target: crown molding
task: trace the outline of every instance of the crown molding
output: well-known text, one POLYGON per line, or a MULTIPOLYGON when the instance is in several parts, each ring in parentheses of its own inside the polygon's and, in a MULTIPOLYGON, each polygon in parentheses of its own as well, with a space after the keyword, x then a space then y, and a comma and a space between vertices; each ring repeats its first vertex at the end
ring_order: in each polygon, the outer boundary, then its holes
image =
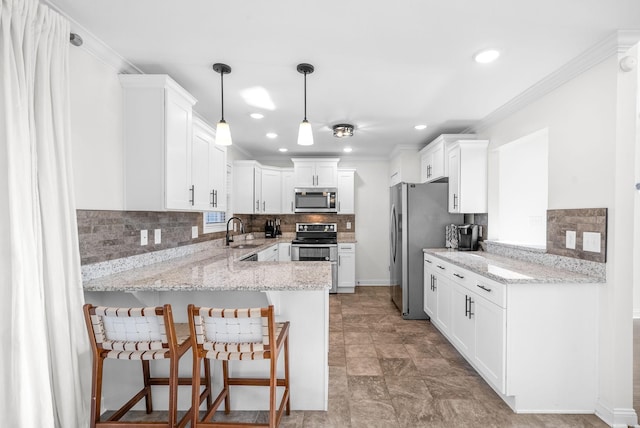
POLYGON ((387 160, 391 160, 402 152, 404 152, 408 151, 418 153, 422 147, 422 144, 397 144, 399 145, 395 145, 389 154, 387 160))
POLYGON ((622 30, 613 33, 567 63, 488 115, 477 123, 463 131, 464 133, 471 132, 479 132, 497 123, 549 93, 608 58, 625 52, 640 40, 640 31, 622 30))
POLYGON ((41 0, 49 7, 67 19, 70 23, 71 32, 76 33, 82 38, 83 42, 81 46, 72 48, 81 49, 92 55, 106 65, 114 69, 119 74, 143 74, 142 70, 126 59, 119 54, 91 32, 74 20, 56 5, 49 0, 41 0))

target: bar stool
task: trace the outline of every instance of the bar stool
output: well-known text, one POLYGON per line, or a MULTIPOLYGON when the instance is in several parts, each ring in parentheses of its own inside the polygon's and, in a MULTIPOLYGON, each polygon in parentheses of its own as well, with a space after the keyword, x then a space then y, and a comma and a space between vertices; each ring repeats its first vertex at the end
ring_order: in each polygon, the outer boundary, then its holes
POLYGON ((225 309, 199 307, 188 305, 189 322, 194 358, 192 396, 192 428, 205 427, 236 427, 259 426, 274 428, 279 425, 283 411, 286 405, 286 415, 290 414, 288 335, 289 331, 289 322, 275 323, 273 308, 225 309), (248 423, 214 422, 210 421, 220 404, 224 401, 226 414, 230 413, 230 399, 229 386, 266 386, 270 387, 269 410, 269 424, 248 423), (211 406, 208 404, 204 417, 200 420, 198 411, 200 368, 200 359, 222 361, 223 387, 211 406), (270 359, 269 378, 245 378, 229 377, 229 360, 244 361, 270 359), (284 378, 277 378, 277 362, 281 350, 284 350, 284 378), (284 387, 284 392, 279 406, 276 406, 276 387, 284 387))
MULTIPOLYGON (((192 385, 192 378, 178 378, 179 359, 192 347, 187 324, 174 324, 170 304, 162 307, 132 308, 102 307, 85 304, 83 308, 93 356, 92 379, 91 428, 135 427, 140 428, 155 427, 182 428, 188 423, 191 413, 190 409, 178 422, 177 417, 177 399, 178 385, 192 385), (105 421, 101 421, 100 414, 104 359, 129 360, 140 360, 142 364, 143 388, 109 418, 105 421), (151 386, 164 385, 169 386, 168 421, 130 422, 119 420, 137 403, 144 397, 147 414, 153 411, 151 386), (151 377, 149 361, 169 359, 169 377, 151 377)), ((199 396, 200 404, 206 397, 208 405, 211 403, 210 362, 204 360, 204 377, 196 383, 204 385, 204 390, 199 396)))

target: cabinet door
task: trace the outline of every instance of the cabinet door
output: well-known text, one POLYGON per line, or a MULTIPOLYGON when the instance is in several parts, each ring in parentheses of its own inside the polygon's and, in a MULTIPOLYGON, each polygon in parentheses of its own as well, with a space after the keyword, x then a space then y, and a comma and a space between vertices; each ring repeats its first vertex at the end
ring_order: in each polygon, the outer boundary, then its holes
POLYGON ((495 304, 477 296, 474 298, 475 336, 474 359, 480 371, 484 374, 486 379, 490 382, 501 392, 505 393, 505 361, 506 349, 505 345, 506 325, 506 309, 501 308, 495 304))
POLYGON ((209 210, 216 211, 226 211, 227 193, 227 181, 226 148, 212 144, 209 146, 209 154, 210 158, 209 163, 209 185, 208 189, 210 193, 210 206, 209 210))
POLYGON ((444 142, 436 144, 432 151, 431 157, 431 161, 430 180, 436 180, 442 178, 446 176, 445 171, 445 163, 444 142))
POLYGON ((253 174, 254 174, 253 178, 254 182, 253 181, 254 196, 255 202, 254 213, 263 213, 262 183, 262 167, 255 166, 253 170, 253 174))
POLYGON ((279 170, 264 167, 262 170, 262 180, 261 184, 262 188, 262 204, 261 209, 263 214, 275 214, 280 213, 281 205, 281 174, 279 170))
POLYGON ((191 133, 192 105, 170 91, 165 90, 165 136, 166 152, 165 156, 166 170, 166 208, 171 209, 191 209, 191 150, 192 142, 191 133))
POLYGON ((460 148, 454 148, 448 152, 448 161, 449 181, 448 190, 449 188, 448 209, 450 213, 460 213, 460 174, 459 170, 460 166, 460 148))
POLYGON ((437 299, 436 278, 432 271, 425 266, 424 275, 424 310, 427 315, 431 318, 432 323, 437 324, 436 318, 437 316, 437 299))
POLYGON ((432 151, 427 151, 421 154, 421 182, 426 182, 430 181, 431 177, 432 165, 432 151))
POLYGON ((282 202, 281 213, 286 214, 294 214, 294 175, 293 170, 282 170, 282 191, 281 198, 282 202))
POLYGON ((457 284, 452 283, 451 322, 450 336, 454 344, 462 354, 469 358, 473 358, 474 342, 475 337, 474 316, 474 307, 473 298, 470 292, 457 284))
POLYGON ((241 214, 253 214, 256 207, 256 201, 254 191, 254 165, 250 164, 234 163, 233 176, 232 185, 233 183, 233 205, 234 213, 241 214))
POLYGON ((279 243, 278 246, 278 261, 291 261, 291 243, 279 243))
POLYGON ((338 214, 354 214, 355 210, 354 191, 354 171, 339 171, 338 174, 338 214))
POLYGON ((209 158, 209 154, 211 142, 207 139, 205 135, 194 128, 192 147, 192 154, 191 169, 192 181, 191 208, 205 211, 211 209, 211 201, 209 187, 209 171, 210 167, 209 158))
POLYGON ((333 161, 316 161, 315 165, 316 183, 316 187, 338 187, 337 166, 337 162, 333 161))
POLYGON ((452 287, 450 281, 443 276, 434 274, 434 286, 436 294, 436 304, 437 308, 435 321, 436 325, 440 328, 441 332, 447 336, 450 334, 451 325, 452 297, 452 287))
POLYGON ((298 161, 294 163, 295 181, 295 187, 315 187, 316 179, 315 167, 315 163, 311 161, 298 161))
POLYGON ((340 244, 338 251, 338 288, 355 288, 355 244, 340 244))

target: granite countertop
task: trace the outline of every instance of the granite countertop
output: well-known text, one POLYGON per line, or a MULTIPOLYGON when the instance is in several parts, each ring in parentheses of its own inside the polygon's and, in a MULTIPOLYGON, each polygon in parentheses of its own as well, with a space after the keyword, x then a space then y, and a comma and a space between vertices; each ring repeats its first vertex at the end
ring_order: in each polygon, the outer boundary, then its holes
POLYGON ((164 261, 89 280, 84 283, 84 291, 222 291, 226 290, 251 291, 296 290, 322 290, 331 288, 331 265, 327 262, 272 262, 240 261, 246 257, 281 242, 290 243, 290 240, 282 239, 257 239, 249 241, 240 241, 228 247, 210 248, 193 254, 164 261))
POLYGON ((435 249, 423 249, 424 253, 431 255, 485 277, 504 284, 510 284, 569 283, 604 283, 604 279, 551 266, 519 260, 495 254, 484 252, 467 252, 441 248, 435 249))

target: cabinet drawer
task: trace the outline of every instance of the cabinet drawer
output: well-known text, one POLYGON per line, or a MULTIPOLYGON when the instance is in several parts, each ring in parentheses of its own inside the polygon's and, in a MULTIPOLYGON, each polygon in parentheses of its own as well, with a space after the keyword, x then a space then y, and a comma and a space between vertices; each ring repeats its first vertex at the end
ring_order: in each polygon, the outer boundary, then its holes
POLYGON ((502 308, 506 308, 506 295, 505 284, 501 284, 484 278, 478 275, 474 275, 471 279, 472 287, 473 292, 502 308))
POLYGON ((450 265, 447 270, 447 275, 449 279, 469 289, 473 284, 475 275, 472 273, 462 268, 456 266, 450 265))
POLYGON ((351 252, 355 251, 355 244, 351 243, 342 243, 338 244, 338 251, 341 252, 351 252))

